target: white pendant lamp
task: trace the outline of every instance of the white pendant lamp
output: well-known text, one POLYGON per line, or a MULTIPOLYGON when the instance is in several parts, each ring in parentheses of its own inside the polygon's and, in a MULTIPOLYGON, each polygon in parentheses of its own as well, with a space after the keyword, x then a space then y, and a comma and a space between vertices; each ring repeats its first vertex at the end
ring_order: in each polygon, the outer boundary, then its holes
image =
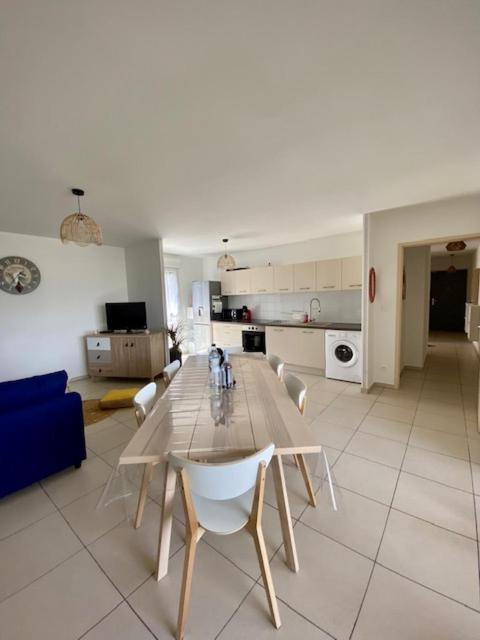
POLYGON ((87 246, 91 244, 102 245, 103 243, 102 231, 98 224, 91 218, 87 215, 81 212, 80 203, 80 197, 84 195, 84 190, 76 188, 72 188, 73 195, 77 197, 78 207, 78 212, 68 216, 63 221, 60 230, 60 238, 63 243, 73 242, 80 246, 87 246))
POLYGON ((220 256, 217 262, 217 266, 219 269, 230 270, 234 269, 237 266, 233 257, 227 253, 227 247, 228 239, 223 239, 224 247, 224 255, 220 256))

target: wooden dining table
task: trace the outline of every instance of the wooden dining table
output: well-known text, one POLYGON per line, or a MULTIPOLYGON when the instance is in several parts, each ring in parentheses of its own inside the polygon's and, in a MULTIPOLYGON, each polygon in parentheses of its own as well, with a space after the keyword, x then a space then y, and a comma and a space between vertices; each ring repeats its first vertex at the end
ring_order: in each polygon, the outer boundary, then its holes
POLYGON ((282 458, 287 455, 320 453, 322 449, 310 427, 289 396, 284 385, 265 358, 239 354, 231 356, 235 382, 234 389, 218 391, 212 390, 209 384, 208 357, 203 355, 189 357, 120 456, 118 465, 165 463, 160 533, 157 563, 157 581, 168 573, 176 478, 176 472, 168 463, 167 457, 169 452, 200 461, 225 461, 249 455, 271 443, 276 446, 271 465, 287 564, 292 571, 298 571, 299 566, 293 530, 282 458))

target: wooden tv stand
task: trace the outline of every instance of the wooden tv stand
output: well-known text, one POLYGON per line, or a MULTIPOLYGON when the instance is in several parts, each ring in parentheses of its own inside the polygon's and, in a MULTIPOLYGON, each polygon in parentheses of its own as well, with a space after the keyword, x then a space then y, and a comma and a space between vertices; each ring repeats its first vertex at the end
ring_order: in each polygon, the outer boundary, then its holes
POLYGON ((154 332, 150 333, 106 333, 85 335, 85 342, 88 366, 88 372, 90 376, 103 377, 147 378, 152 380, 161 373, 165 365, 165 355, 164 336, 163 332, 154 332))

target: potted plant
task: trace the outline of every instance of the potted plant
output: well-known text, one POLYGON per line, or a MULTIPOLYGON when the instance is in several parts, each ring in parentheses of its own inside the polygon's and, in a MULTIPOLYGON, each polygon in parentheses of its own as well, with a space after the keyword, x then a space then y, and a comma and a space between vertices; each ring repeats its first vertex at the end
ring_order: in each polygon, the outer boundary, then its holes
POLYGON ((184 341, 183 328, 183 323, 179 321, 176 325, 172 323, 167 328, 167 333, 170 340, 171 344, 169 351, 170 355, 170 363, 178 359, 182 364, 182 355, 181 346, 184 341))

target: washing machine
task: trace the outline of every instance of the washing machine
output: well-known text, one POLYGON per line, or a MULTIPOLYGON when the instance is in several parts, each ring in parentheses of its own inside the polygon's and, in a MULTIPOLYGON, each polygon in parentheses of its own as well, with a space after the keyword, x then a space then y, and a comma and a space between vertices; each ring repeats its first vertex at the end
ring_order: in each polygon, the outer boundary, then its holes
POLYGON ((362 383, 362 331, 348 331, 328 330, 327 328, 325 335, 325 345, 326 363, 325 374, 327 378, 332 378, 344 381, 362 383))

